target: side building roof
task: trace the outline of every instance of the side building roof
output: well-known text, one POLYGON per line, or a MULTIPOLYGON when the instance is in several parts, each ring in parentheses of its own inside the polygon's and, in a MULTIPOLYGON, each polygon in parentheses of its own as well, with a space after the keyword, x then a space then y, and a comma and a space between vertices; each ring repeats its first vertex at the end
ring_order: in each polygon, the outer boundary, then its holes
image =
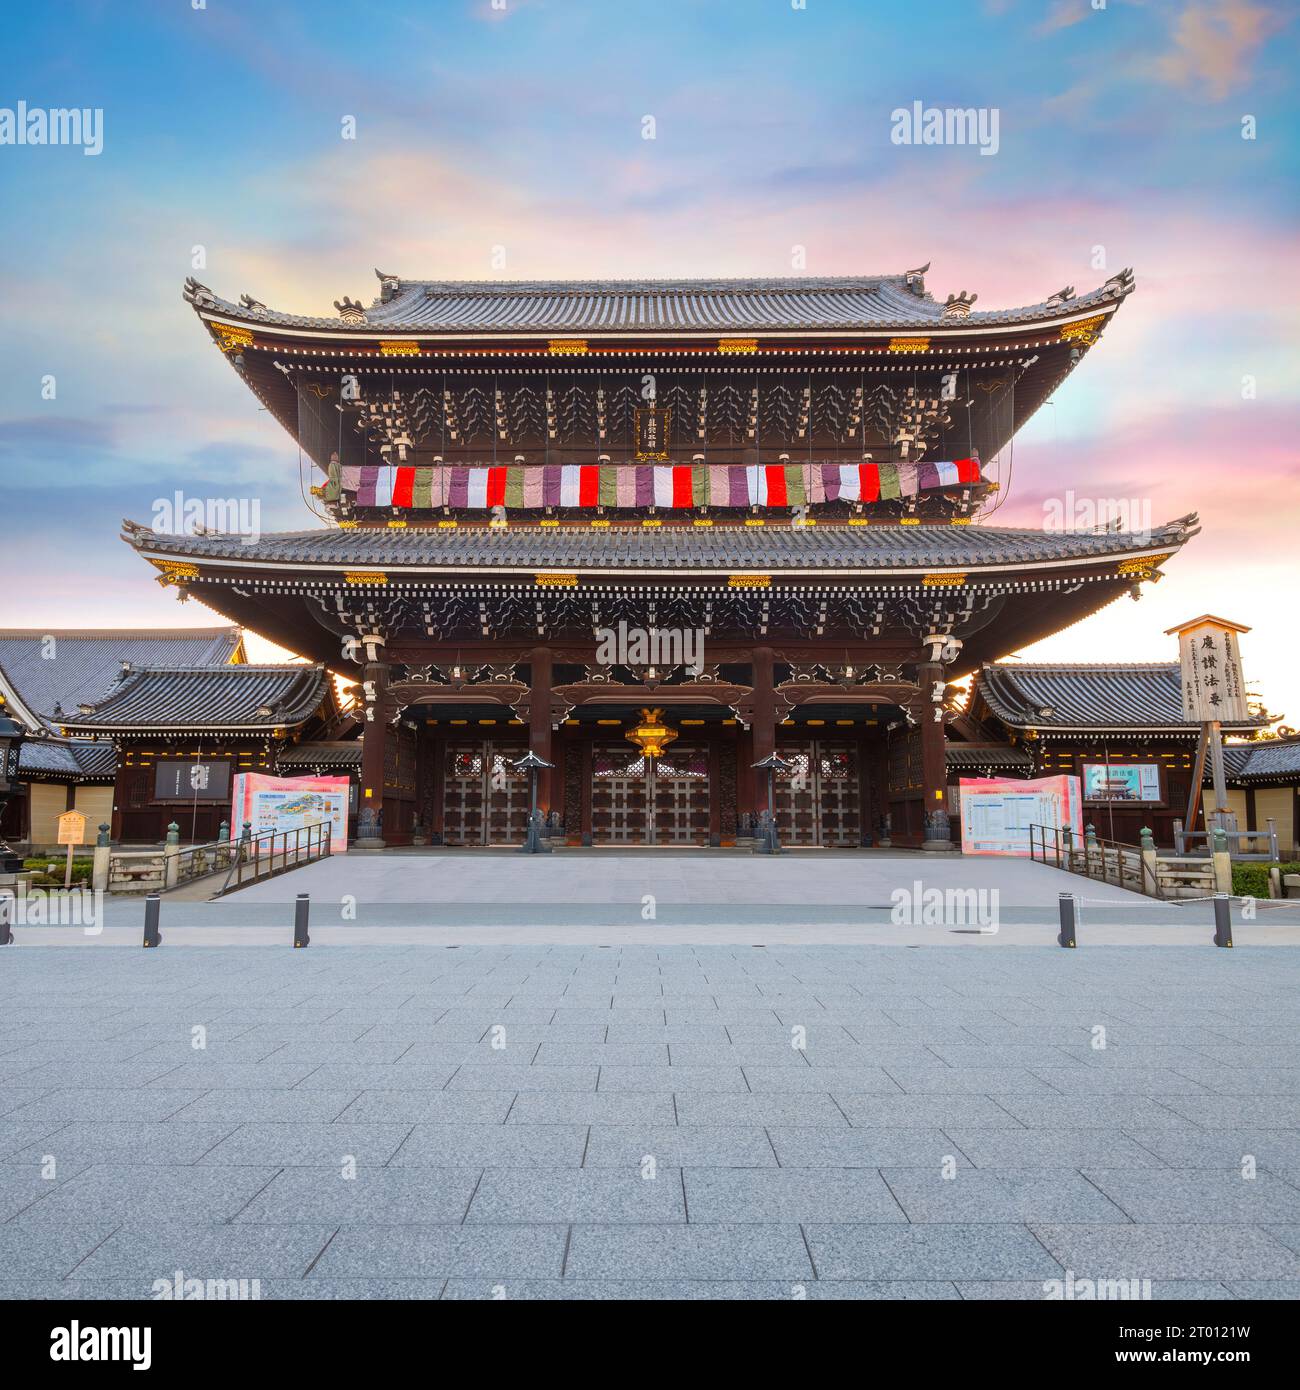
POLYGON ((318 710, 327 697, 329 679, 323 667, 315 664, 277 664, 273 665, 183 666, 143 667, 124 672, 116 688, 96 702, 83 703, 63 726, 70 734, 161 733, 270 733, 302 724, 318 710))
POLYGON ((243 661, 243 633, 237 626, 152 630, 142 629, 0 629, 0 694, 17 698, 6 702, 24 706, 30 715, 29 730, 36 733, 40 725, 51 731, 60 723, 57 712, 72 713, 81 704, 102 696, 117 683, 125 666, 173 664, 216 665, 243 661))
MULTIPOLYGON (((1177 662, 1158 663, 1108 664, 989 663, 980 668, 971 687, 969 708, 978 714, 980 705, 1004 725, 1015 730, 1078 731, 1174 729, 1192 731, 1199 727, 1184 720, 1180 668, 1177 662)), ((1231 727, 1260 728, 1269 721, 1262 716, 1231 727)))

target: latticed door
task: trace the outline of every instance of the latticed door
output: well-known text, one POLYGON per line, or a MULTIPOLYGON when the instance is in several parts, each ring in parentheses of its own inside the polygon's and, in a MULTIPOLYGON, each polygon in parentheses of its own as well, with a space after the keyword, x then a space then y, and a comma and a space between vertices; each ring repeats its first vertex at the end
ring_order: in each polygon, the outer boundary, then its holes
POLYGON ((638 750, 615 747, 593 749, 592 834, 594 844, 642 844, 648 842, 649 822, 649 804, 646 759, 638 750))
POLYGON ((513 767, 523 750, 516 746, 498 747, 487 741, 447 746, 443 804, 443 838, 448 845, 513 844, 524 842, 530 805, 530 785, 528 777, 513 767))
POLYGON ((682 747, 673 745, 655 763, 652 772, 654 818, 652 843, 708 845, 710 832, 710 769, 708 749, 703 747, 682 747))
POLYGON ((485 760, 483 743, 449 745, 445 752, 443 823, 443 838, 448 845, 476 845, 484 843, 484 778, 485 760))
POLYGON ((486 842, 490 844, 522 844, 526 836, 531 803, 531 784, 528 775, 517 771, 514 764, 525 752, 517 747, 499 749, 490 744, 485 745, 487 780, 486 842))
MULTIPOLYGON (((860 793, 857 752, 853 744, 831 740, 813 740, 778 747, 779 756, 792 764, 791 770, 777 776, 774 799, 780 837, 787 845, 855 846, 860 843, 860 793)), ((759 784, 759 805, 765 805, 766 788, 759 784)))
MULTIPOLYGON (((776 751, 790 766, 788 770, 777 775, 774 790, 774 806, 780 838, 784 844, 812 846, 820 844, 816 789, 816 755, 814 741, 793 745, 783 745, 776 751)), ((757 788, 757 808, 764 809, 767 803, 766 772, 760 772, 757 788)))
POLYGON ((815 742, 817 775, 817 800, 819 819, 819 843, 825 846, 855 846, 861 843, 860 792, 857 749, 852 745, 819 740, 815 742))

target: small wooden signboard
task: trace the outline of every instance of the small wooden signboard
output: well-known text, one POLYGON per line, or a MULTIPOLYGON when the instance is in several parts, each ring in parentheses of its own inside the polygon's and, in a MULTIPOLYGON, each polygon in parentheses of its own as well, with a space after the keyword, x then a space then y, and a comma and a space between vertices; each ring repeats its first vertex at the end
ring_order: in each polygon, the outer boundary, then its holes
POLYGON ((58 844, 67 846, 67 854, 65 872, 65 889, 70 887, 71 881, 74 847, 84 843, 87 819, 84 813, 73 810, 64 813, 58 817, 58 844))

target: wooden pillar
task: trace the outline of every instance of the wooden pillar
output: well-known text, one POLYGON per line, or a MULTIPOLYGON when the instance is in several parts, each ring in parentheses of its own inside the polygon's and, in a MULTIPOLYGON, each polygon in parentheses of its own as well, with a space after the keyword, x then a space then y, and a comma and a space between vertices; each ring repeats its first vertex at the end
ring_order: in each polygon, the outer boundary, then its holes
POLYGON ((751 653, 753 696, 752 750, 747 770, 752 790, 752 801, 756 813, 769 808, 767 798, 768 779, 766 773, 753 771, 752 764, 761 761, 775 751, 774 651, 768 647, 757 647, 751 653))
POLYGON ((709 843, 715 846, 721 843, 722 790, 721 785, 721 744, 720 731, 715 728, 710 731, 711 737, 708 745, 709 789, 709 843))
POLYGON ((430 769, 432 777, 432 819, 433 843, 442 843, 444 823, 446 743, 441 727, 432 730, 430 757, 430 769))
MULTIPOLYGON (((553 654, 549 648, 539 647, 532 650, 529 657, 531 676, 529 712, 529 748, 535 755, 549 762, 555 762, 552 753, 551 703, 553 675, 553 654)), ((553 773, 550 769, 538 772, 537 792, 539 809, 545 816, 553 806, 553 773)))
POLYGON ((581 814, 579 830, 582 845, 589 846, 593 841, 593 810, 592 803, 593 781, 593 741, 591 737, 583 737, 580 746, 581 768, 581 814))
MULTIPOLYGON (((387 701, 388 665, 378 660, 367 662, 363 671, 363 691, 366 704, 362 740, 362 772, 359 805, 359 820, 370 809, 378 819, 384 803, 386 746, 389 731, 387 701)), ((372 847, 382 847, 383 841, 377 824, 374 833, 369 839, 372 847)))
POLYGON ((945 681, 944 668, 939 662, 921 664, 918 674, 924 697, 920 705, 920 727, 924 815, 922 828, 924 849, 949 849, 950 845, 946 808, 947 773, 946 768, 946 725, 944 721, 942 701, 931 698, 937 684, 945 681))

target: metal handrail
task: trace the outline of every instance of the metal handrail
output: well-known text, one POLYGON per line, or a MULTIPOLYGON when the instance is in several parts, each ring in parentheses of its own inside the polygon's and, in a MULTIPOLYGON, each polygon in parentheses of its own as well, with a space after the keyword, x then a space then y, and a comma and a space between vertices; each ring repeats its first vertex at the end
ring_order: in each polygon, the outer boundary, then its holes
POLYGON ((330 826, 323 822, 290 830, 264 832, 256 836, 250 835, 229 843, 234 855, 226 879, 216 896, 328 857, 332 854, 330 826), (280 863, 276 865, 277 841, 280 863))
POLYGON ((1136 891, 1158 898, 1163 898, 1158 872, 1141 847, 1099 837, 1089 829, 1081 839, 1070 828, 1030 824, 1030 856, 1032 860, 1116 886, 1132 888, 1134 880, 1139 885, 1136 891))

